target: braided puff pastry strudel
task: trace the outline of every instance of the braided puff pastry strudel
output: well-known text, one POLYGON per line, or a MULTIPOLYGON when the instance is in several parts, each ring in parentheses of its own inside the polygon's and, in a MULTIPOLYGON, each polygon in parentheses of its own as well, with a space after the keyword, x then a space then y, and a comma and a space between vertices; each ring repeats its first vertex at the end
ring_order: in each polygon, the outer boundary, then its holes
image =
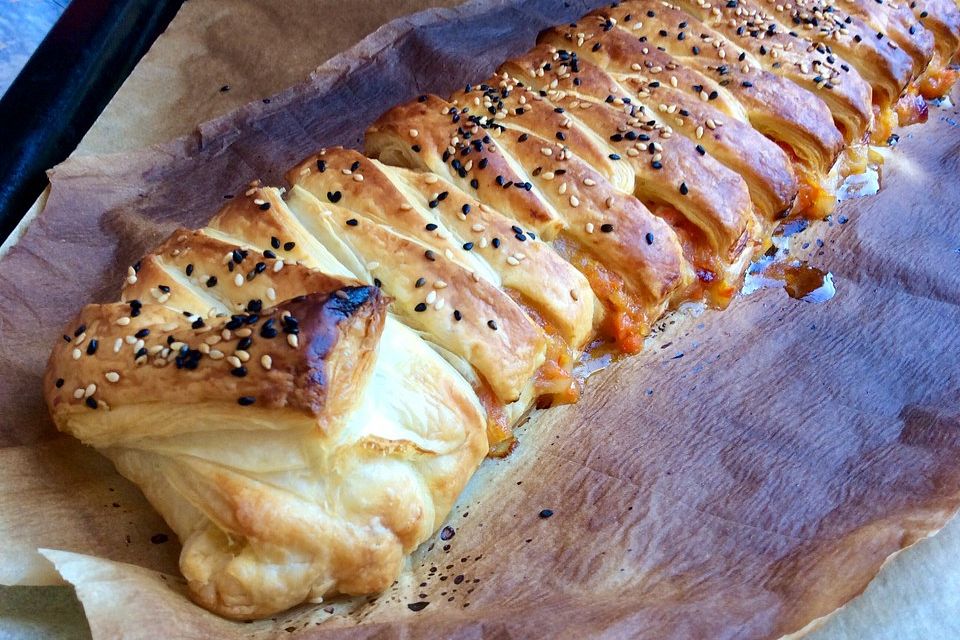
POLYGON ((445 98, 427 95, 387 111, 366 133, 367 154, 340 148, 320 150, 288 171, 285 190, 254 184, 198 231, 180 230, 128 271, 119 303, 86 306, 50 355, 45 394, 56 426, 102 451, 142 489, 184 543, 180 565, 196 602, 224 616, 250 619, 337 594, 368 594, 387 588, 399 572, 403 557, 435 532, 484 455, 509 452, 513 426, 532 409, 579 398, 572 367, 591 343, 607 342, 623 353, 637 352, 652 325, 667 311, 691 302, 724 306, 739 287, 745 269, 783 218, 829 212, 839 158, 890 129, 904 100, 949 88, 949 63, 960 45, 960 20, 953 0, 856 0, 776 4, 771 0, 678 0, 678 4, 635 0, 595 11, 576 23, 546 30, 529 52, 503 64, 494 76, 445 98))

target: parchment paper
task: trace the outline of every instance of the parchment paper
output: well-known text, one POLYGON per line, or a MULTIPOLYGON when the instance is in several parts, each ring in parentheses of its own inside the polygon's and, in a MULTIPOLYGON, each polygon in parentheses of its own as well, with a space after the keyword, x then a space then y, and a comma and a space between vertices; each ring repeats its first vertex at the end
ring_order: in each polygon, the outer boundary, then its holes
POLYGON ((889 554, 942 525, 958 504, 956 354, 958 314, 957 234, 955 181, 960 143, 953 110, 933 113, 936 122, 913 129, 886 169, 886 191, 842 209, 851 222, 818 232, 827 244, 814 261, 835 271, 839 295, 820 308, 768 291, 737 301, 731 311, 681 323, 652 350, 592 378, 581 405, 547 412, 523 431, 521 449, 505 461, 487 463, 450 521, 457 531, 449 551, 423 549, 394 591, 348 616, 338 614, 317 628, 323 610, 275 622, 235 627, 186 604, 171 588, 177 552, 174 543, 150 544, 151 536, 167 531, 138 495, 98 456, 51 434, 35 381, 58 330, 89 297, 114 298, 125 265, 147 250, 174 224, 201 224, 230 192, 256 175, 271 178, 318 145, 352 141, 385 106, 425 90, 441 91, 482 76, 503 58, 528 46, 537 29, 587 10, 526 3, 527 18, 503 2, 414 18, 415 24, 440 23, 404 34, 396 48, 382 49, 412 22, 388 28, 302 87, 201 129, 201 135, 161 150, 124 157, 76 159, 56 169, 49 207, 0 265, 0 319, 3 329, 0 362, 10 374, 0 389, 4 408, 1 528, 13 547, 4 551, 5 578, 30 546, 49 546, 139 564, 146 572, 78 555, 52 554, 67 578, 76 583, 96 635, 199 637, 309 626, 315 632, 355 627, 354 635, 397 630, 472 635, 575 635, 606 630, 611 635, 773 636, 797 629, 858 593, 889 554), (417 600, 431 603, 417 614, 404 606, 417 600), (550 520, 536 517, 542 507, 556 511, 550 520))

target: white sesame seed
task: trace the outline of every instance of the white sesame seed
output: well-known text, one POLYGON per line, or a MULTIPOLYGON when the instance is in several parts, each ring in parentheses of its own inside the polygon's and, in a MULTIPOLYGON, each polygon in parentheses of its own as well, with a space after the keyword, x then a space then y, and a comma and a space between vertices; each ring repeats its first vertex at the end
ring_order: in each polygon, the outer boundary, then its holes
POLYGON ((353 180, 357 182, 363 182, 365 177, 361 174, 354 174, 353 176, 353 180))
POLYGON ((215 349, 211 349, 208 354, 211 359, 215 360, 219 360, 225 357, 222 351, 215 349))
POLYGON ((367 264, 367 270, 372 271, 380 267, 380 263, 377 261, 372 261, 367 264))
POLYGON ((434 306, 434 309, 438 311, 445 307, 445 301, 443 298, 439 298, 436 302, 434 306))
POLYGON ((594 224, 589 222, 585 224, 585 229, 588 234, 592 234, 594 231, 594 224))
POLYGON ((426 297, 425 302, 429 305, 434 303, 437 297, 437 294, 435 290, 431 290, 426 297))
POLYGON ((237 350, 234 355, 242 362, 247 362, 251 358, 250 353, 244 350, 237 350))
POLYGON ((272 367, 272 359, 270 355, 265 354, 261 357, 260 362, 261 366, 266 370, 270 370, 272 367))
POLYGON ((222 339, 227 341, 231 340, 232 336, 232 334, 231 330, 227 329, 223 329, 220 334, 222 339))
POLYGON ((571 195, 569 201, 571 206, 575 207, 579 207, 580 201, 576 195, 571 195))
POLYGON ((471 226, 472 231, 477 232, 481 232, 485 230, 485 226, 479 223, 476 223, 471 226))
POLYGON ((74 360, 78 360, 81 358, 82 354, 80 350, 81 349, 75 348, 72 351, 72 359, 74 360))
POLYGON ((543 179, 549 181, 553 180, 555 176, 554 172, 550 171, 546 172, 545 171, 542 175, 543 179))
POLYGON ((436 183, 439 179, 437 175, 431 174, 432 175, 428 175, 425 179, 425 183, 428 184, 432 184, 436 183))
POLYGON ((234 277, 234 282, 235 286, 240 287, 244 284, 244 279, 242 275, 242 274, 237 273, 234 277))
POLYGON ((414 138, 418 137, 419 133, 417 129, 411 128, 409 131, 409 135, 414 138))
POLYGON ((122 338, 119 338, 119 337, 115 340, 113 349, 114 353, 118 353, 122 347, 123 342, 122 338))
POLYGON ((596 181, 590 178, 586 178, 583 180, 583 184, 589 187, 595 186, 596 185, 596 181))
POLYGON ((308 175, 311 173, 311 169, 309 166, 305 166, 300 170, 299 175, 302 176, 308 175))
POLYGON ((84 394, 83 394, 85 398, 89 397, 95 394, 98 386, 94 383, 90 383, 84 390, 84 394))
POLYGON ((119 318, 114 322, 118 325, 121 326, 125 326, 130 324, 131 320, 131 318, 126 316, 124 316, 119 318))
MULTIPOLYGON (((209 344, 204 343, 200 343, 198 347, 198 349, 201 353, 206 355, 210 353, 211 349, 209 344)), ((172 345, 171 346, 172 348, 176 348, 172 345)))
POLYGON ((545 147, 544 147, 539 151, 545 156, 552 156, 553 154, 553 150, 549 148, 545 147))
POLYGON ((521 263, 513 256, 511 255, 506 258, 506 262, 512 266, 517 266, 521 263))
POLYGON ((112 371, 107 371, 104 376, 106 380, 112 383, 115 383, 119 381, 120 377, 119 373, 112 371))
POLYGON ((567 183, 563 182, 558 189, 558 193, 562 195, 566 193, 567 189, 567 183))
POLYGON ((447 259, 453 259, 453 254, 451 250, 449 249, 445 249, 444 254, 447 259))
POLYGON ((73 393, 73 397, 76 399, 80 399, 84 397, 85 389, 82 387, 78 387, 73 393))
POLYGON ((234 331, 234 336, 241 338, 245 338, 251 336, 253 332, 249 327, 243 327, 234 331))
POLYGON ((299 344, 298 336, 294 334, 287 334, 287 340, 288 344, 293 348, 298 348, 299 344))
POLYGON ((134 351, 138 351, 144 347, 145 343, 143 339, 136 339, 136 340, 133 346, 134 351))
POLYGON ((278 259, 273 266, 273 272, 278 272, 282 269, 284 265, 284 261, 282 259, 278 259))
POLYGON ((136 284, 137 280, 137 279, 136 275, 131 275, 126 278, 126 283, 131 285, 136 284))
POLYGON ((170 322, 163 325, 161 326, 162 330, 167 331, 171 331, 175 330, 178 326, 179 325, 175 322, 170 322))
POLYGON ((152 345, 148 350, 148 354, 151 355, 155 355, 164 349, 164 345, 152 345))
POLYGON ((272 301, 275 301, 277 296, 274 288, 270 287, 266 291, 267 298, 272 301))
POLYGON ((404 202, 399 206, 400 210, 407 211, 411 210, 413 206, 408 203, 404 202))
POLYGON ((237 368, 242 365, 240 358, 235 355, 232 355, 226 358, 227 363, 231 365, 232 367, 237 368))

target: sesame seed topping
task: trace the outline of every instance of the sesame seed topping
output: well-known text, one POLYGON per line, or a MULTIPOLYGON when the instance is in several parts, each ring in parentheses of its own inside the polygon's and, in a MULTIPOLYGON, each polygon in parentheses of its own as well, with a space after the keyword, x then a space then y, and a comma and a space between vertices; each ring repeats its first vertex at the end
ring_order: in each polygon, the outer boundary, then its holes
POLYGON ((298 348, 299 344, 298 336, 295 334, 287 334, 287 341, 289 346, 293 348, 298 348))
POLYGON ((112 383, 116 383, 119 381, 120 377, 119 373, 112 371, 107 371, 104 376, 107 381, 112 383))
POLYGON ((81 358, 82 354, 81 350, 78 348, 74 348, 71 355, 73 360, 78 360, 81 358))
POLYGON ((486 325, 491 329, 495 331, 498 329, 497 323, 493 320, 489 320, 486 325))
POLYGON ((241 396, 238 400, 238 404, 242 406, 247 406, 251 405, 255 403, 255 398, 251 396, 241 396))
POLYGON ((615 227, 611 224, 607 223, 601 225, 601 232, 605 233, 609 233, 613 231, 615 227))

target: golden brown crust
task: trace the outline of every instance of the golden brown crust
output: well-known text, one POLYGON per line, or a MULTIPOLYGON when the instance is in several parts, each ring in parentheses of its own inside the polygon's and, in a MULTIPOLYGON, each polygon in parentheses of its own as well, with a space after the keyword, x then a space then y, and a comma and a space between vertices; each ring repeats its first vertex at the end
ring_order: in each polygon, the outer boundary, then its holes
POLYGON ((254 183, 200 231, 180 230, 128 272, 120 303, 87 306, 52 354, 45 381, 45 396, 58 427, 99 448, 142 489, 183 541, 181 568, 196 602, 229 618, 259 617, 335 594, 368 594, 390 586, 405 555, 435 532, 491 444, 502 444, 511 426, 538 397, 571 401, 577 394, 568 369, 598 328, 625 353, 638 351, 650 326, 669 307, 705 298, 719 305, 730 299, 748 262, 792 203, 810 200, 803 188, 820 185, 846 142, 861 142, 878 112, 881 129, 893 119, 890 108, 910 81, 922 74, 932 83, 960 45, 960 13, 950 0, 919 0, 908 6, 896 0, 804 0, 781 6, 773 0, 680 0, 684 10, 655 0, 633 0, 593 12, 574 25, 547 30, 531 52, 505 63, 490 80, 455 93, 448 101, 430 95, 387 112, 366 135, 373 161, 345 148, 322 150, 289 171, 290 193, 254 183))
POLYGON ((815 173, 826 175, 842 148, 843 139, 826 104, 816 96, 791 82, 768 72, 745 51, 685 13, 651 0, 623 3, 615 9, 601 9, 584 17, 577 26, 551 29, 541 34, 541 40, 558 47, 573 46, 579 55, 610 71, 629 74, 633 65, 665 75, 684 69, 688 70, 678 87, 696 97, 717 95, 711 102, 732 117, 746 119, 758 131, 789 147, 815 173), (703 44, 695 55, 687 38, 678 40, 680 31, 703 44), (628 14, 642 16, 640 29, 633 29, 625 19, 628 14), (607 29, 612 20, 618 21, 607 29))
MULTIPOLYGON (((387 303, 374 287, 344 285, 331 292, 317 293, 279 305, 268 312, 215 317, 204 320, 158 304, 115 303, 104 305, 89 305, 79 314, 72 341, 59 343, 50 357, 45 388, 48 406, 59 428, 95 445, 114 427, 110 412, 128 405, 194 402, 246 407, 255 404, 261 407, 300 412, 325 425, 348 413, 370 370, 387 303)), ((123 435, 124 439, 143 435, 136 424, 123 435)), ((169 424, 166 429, 176 432, 183 425, 169 424)), ((157 426, 150 421, 144 427, 155 431, 157 426)))
POLYGON ((322 203, 305 190, 295 186, 290 194, 289 205, 348 267, 351 259, 378 278, 379 285, 395 300, 391 310, 409 326, 427 335, 431 340, 470 363, 491 386, 501 400, 508 404, 519 399, 523 389, 545 359, 546 343, 543 332, 508 295, 457 262, 450 249, 439 251, 332 203, 322 203))
MULTIPOLYGON (((456 263, 493 284, 515 291, 557 330, 568 344, 580 348, 593 333, 593 298, 588 284, 581 274, 543 243, 524 234, 523 240, 518 239, 513 220, 468 195, 440 177, 384 165, 349 149, 333 148, 307 158, 287 173, 288 181, 307 190, 321 201, 328 200, 327 193, 341 192, 340 206, 427 245, 439 256, 449 251, 456 263)), ((391 261, 388 255, 381 264, 388 273, 391 261)))

